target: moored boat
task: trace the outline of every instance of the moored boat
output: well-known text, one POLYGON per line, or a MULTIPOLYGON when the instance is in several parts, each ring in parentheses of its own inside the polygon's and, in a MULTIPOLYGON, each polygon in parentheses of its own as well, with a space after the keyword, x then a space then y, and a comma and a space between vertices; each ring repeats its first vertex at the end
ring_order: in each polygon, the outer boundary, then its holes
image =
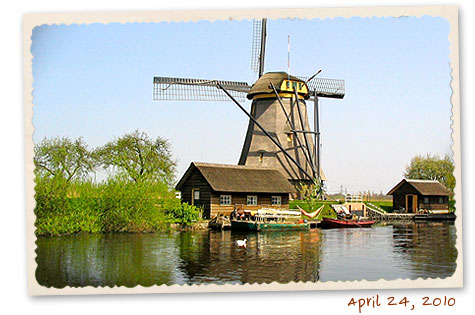
POLYGON ((418 220, 437 221, 442 221, 447 220, 452 221, 456 219, 456 215, 455 214, 450 212, 451 213, 433 213, 421 214, 417 214, 413 216, 413 220, 418 220))
POLYGON ((322 222, 321 224, 322 228, 353 228, 370 227, 376 222, 373 220, 367 220, 353 219, 339 218, 335 219, 327 217, 323 217, 322 222))
POLYGON ((274 230, 289 230, 293 231, 300 230, 308 230, 311 224, 300 219, 300 212, 287 210, 287 211, 272 209, 260 209, 256 211, 244 210, 235 212, 232 216, 231 223, 231 229, 234 230, 259 231, 274 230))
POLYGON ((282 230, 289 230, 293 231, 302 230, 307 230, 310 228, 310 224, 305 222, 297 222, 293 223, 289 222, 260 222, 252 220, 231 220, 231 229, 234 230, 257 231, 282 230))

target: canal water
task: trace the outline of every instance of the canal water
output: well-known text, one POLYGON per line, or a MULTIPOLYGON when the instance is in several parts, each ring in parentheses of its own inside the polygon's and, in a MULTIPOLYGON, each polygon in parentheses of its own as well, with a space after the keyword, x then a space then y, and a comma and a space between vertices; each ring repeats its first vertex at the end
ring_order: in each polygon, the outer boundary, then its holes
POLYGON ((371 228, 353 229, 315 229, 307 231, 283 232, 266 232, 202 231, 147 234, 115 234, 79 235, 60 237, 40 237, 37 241, 37 264, 36 277, 39 284, 48 287, 62 288, 66 286, 78 287, 87 286, 148 286, 165 284, 242 283, 260 283, 300 281, 374 280, 387 279, 445 278, 451 276, 456 268, 456 232, 454 223, 428 223, 401 222, 397 223, 380 223, 371 228), (246 248, 236 247, 235 240, 248 239, 246 248))

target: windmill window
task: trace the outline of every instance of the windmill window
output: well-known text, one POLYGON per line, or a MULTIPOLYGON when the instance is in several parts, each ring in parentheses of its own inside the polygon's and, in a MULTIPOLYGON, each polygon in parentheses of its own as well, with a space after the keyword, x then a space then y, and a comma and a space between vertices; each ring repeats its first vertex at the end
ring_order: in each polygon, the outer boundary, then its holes
POLYGON ((276 205, 280 206, 282 203, 282 197, 280 196, 272 196, 271 199, 271 205, 276 206, 276 205))
POLYGON ((220 195, 220 205, 231 205, 232 200, 231 195, 220 195))
POLYGON ((287 140, 290 144, 291 141, 292 143, 293 137, 292 133, 287 133, 287 140))
POLYGON ((264 154, 265 153, 261 152, 259 154, 259 162, 262 163, 263 161, 264 154))
POLYGON ((247 198, 247 205, 257 205, 257 196, 255 195, 248 195, 247 198))

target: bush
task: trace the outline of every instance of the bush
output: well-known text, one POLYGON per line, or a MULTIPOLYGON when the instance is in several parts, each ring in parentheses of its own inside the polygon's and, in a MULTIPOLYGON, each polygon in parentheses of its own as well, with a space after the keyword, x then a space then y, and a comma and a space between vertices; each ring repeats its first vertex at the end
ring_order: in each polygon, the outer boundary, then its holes
MULTIPOLYGON (((120 178, 110 179, 105 182, 98 184, 90 182, 67 182, 57 179, 37 178, 35 187, 36 193, 35 221, 37 235, 63 235, 84 232, 88 233, 129 232, 154 232, 168 229, 169 218, 166 214, 167 209, 175 204, 180 206, 180 202, 175 198, 174 193, 169 191, 166 184, 159 182, 135 182, 120 178)), ((186 215, 189 211, 183 211, 186 215)))
POLYGON ((190 225, 194 222, 196 222, 202 219, 202 209, 197 207, 193 205, 189 205, 188 203, 181 203, 174 207, 175 208, 170 208, 167 212, 168 216, 177 223, 180 223, 186 225, 190 225))

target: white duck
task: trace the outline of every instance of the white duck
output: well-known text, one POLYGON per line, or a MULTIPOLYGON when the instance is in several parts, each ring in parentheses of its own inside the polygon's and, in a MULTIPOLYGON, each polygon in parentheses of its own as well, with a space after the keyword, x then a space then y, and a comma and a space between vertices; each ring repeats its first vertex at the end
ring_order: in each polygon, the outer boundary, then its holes
POLYGON ((242 247, 246 248, 247 243, 247 239, 243 239, 245 240, 236 240, 236 244, 238 247, 242 247))

